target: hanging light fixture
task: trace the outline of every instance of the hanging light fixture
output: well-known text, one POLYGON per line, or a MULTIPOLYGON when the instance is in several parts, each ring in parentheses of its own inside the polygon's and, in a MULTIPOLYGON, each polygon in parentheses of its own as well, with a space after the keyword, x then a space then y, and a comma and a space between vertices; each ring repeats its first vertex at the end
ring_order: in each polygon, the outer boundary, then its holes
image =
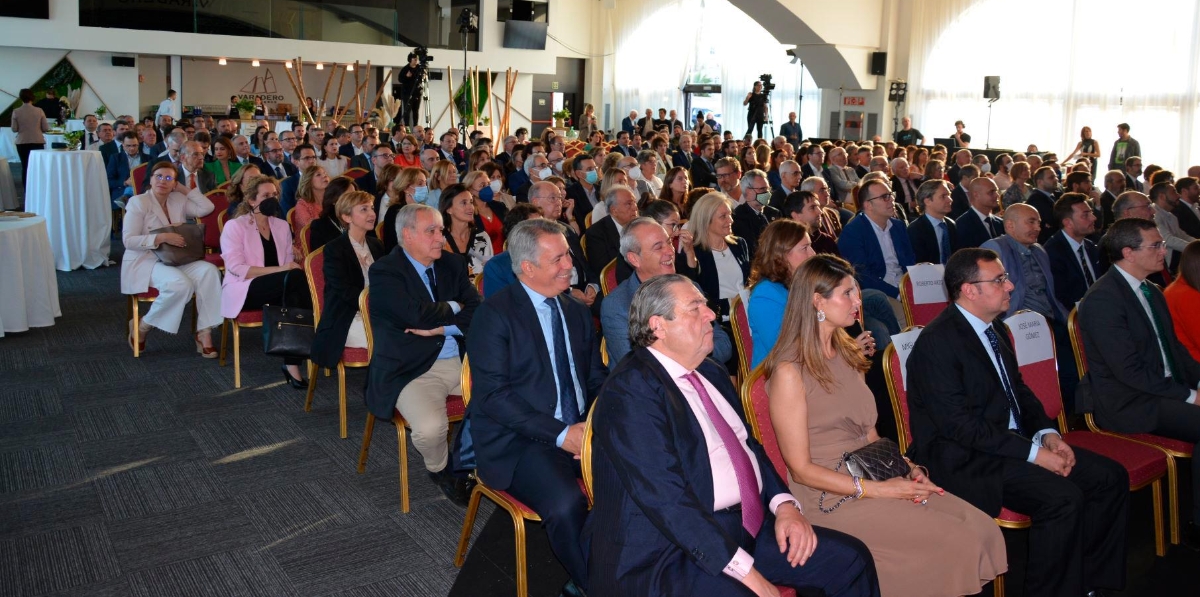
POLYGON ((259 60, 255 59, 256 60, 252 60, 252 67, 254 67, 256 68, 260 66, 260 64, 259 60))
POLYGON ((219 58, 218 63, 223 66, 227 64, 227 62, 225 58, 219 58))

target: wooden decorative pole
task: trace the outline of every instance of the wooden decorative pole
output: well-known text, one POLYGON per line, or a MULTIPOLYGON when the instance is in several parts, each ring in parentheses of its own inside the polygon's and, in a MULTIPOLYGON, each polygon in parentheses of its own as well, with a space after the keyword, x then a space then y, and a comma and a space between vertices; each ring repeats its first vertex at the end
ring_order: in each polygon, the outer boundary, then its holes
POLYGON ((347 69, 343 67, 339 82, 339 86, 338 86, 334 109, 334 114, 338 115, 342 112, 343 108, 341 101, 343 85, 345 80, 347 69))
POLYGON ((492 96, 492 73, 489 66, 487 70, 487 76, 486 80, 487 86, 487 99, 489 119, 488 122, 488 132, 489 136, 494 136, 495 126, 494 102, 492 96))
POLYGON ((338 64, 333 62, 322 97, 321 105, 323 107, 327 106, 328 93, 333 79, 336 75, 338 68, 338 64))
POLYGON ((368 110, 373 110, 378 105, 383 93, 384 89, 386 89, 394 71, 392 68, 385 77, 381 84, 373 101, 368 107, 368 110))
POLYGON ((354 97, 355 105, 355 115, 361 114, 361 99, 358 90, 360 78, 360 68, 359 61, 355 60, 355 85, 356 89, 354 97))
POLYGON ((447 76, 446 76, 449 94, 449 107, 451 122, 451 127, 453 129, 456 121, 455 117, 456 107, 454 97, 453 80, 452 67, 447 64, 447 76))

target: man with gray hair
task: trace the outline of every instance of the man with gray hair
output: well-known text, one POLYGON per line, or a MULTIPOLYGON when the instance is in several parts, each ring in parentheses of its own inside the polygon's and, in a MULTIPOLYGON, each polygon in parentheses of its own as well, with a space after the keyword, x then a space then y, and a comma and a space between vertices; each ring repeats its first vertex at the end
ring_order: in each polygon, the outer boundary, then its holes
MULTIPOLYGON (((621 234, 621 254, 626 262, 633 268, 633 273, 606 296, 601 309, 601 326, 610 363, 615 366, 631 349, 629 330, 629 311, 635 293, 642 284, 658 276, 675 273, 674 263, 676 252, 667 231, 651 217, 635 218, 621 234)), ((719 325, 714 325, 714 348, 711 357, 719 362, 725 362, 732 356, 733 348, 729 336, 719 325)))
POLYGON ((752 257, 755 252, 758 239, 768 224, 781 216, 781 211, 768 205, 771 192, 767 179, 766 173, 758 169, 753 169, 746 172, 741 178, 739 185, 740 192, 743 202, 735 207, 732 213, 733 222, 732 227, 733 234, 746 240, 752 257))
POLYGON ((145 188, 150 188, 150 175, 153 170, 156 163, 164 161, 169 161, 174 164, 177 170, 181 168, 182 150, 183 146, 186 142, 186 134, 183 129, 177 128, 169 133, 161 145, 165 148, 150 161, 145 173, 144 180, 145 188))
POLYGON ((893 191, 896 195, 896 203, 904 209, 908 215, 907 219, 912 222, 921 212, 921 206, 917 197, 918 183, 911 179, 910 165, 905 158, 898 157, 891 160, 890 164, 892 175, 890 182, 893 191))
MULTIPOLYGON (((549 165, 547 154, 538 153, 525 157, 522 167, 527 182, 515 190, 515 197, 517 202, 523 202, 530 201, 529 195, 532 191, 533 186, 554 174, 549 165)), ((557 219, 555 216, 550 219, 557 219)))
POLYGON ((184 144, 181 154, 181 160, 176 169, 178 173, 176 180, 185 187, 190 189, 197 188, 203 193, 208 193, 216 188, 215 175, 204 168, 204 159, 205 153, 202 143, 192 141, 184 144))
POLYGON ((508 492, 541 516, 552 550, 572 578, 563 592, 572 595, 588 590, 588 569, 580 538, 589 507, 577 481, 581 475, 578 458, 583 445, 586 414, 607 375, 589 308, 568 295, 572 262, 562 224, 544 219, 530 219, 514 226, 507 239, 517 284, 511 284, 482 303, 474 317, 467 344, 473 388, 467 415, 476 452, 477 475, 492 488, 508 492))
POLYGON ((664 274, 645 282, 634 295, 629 314, 629 336, 635 348, 614 369, 611 383, 605 384, 592 416, 594 505, 584 535, 590 550, 593 595, 648 595, 647 587, 669 587, 672 595, 778 595, 777 584, 834 597, 879 595, 878 582, 869 551, 860 541, 844 533, 813 527, 802 514, 795 498, 743 421, 741 402, 725 368, 712 360, 714 312, 706 306, 706 297, 684 275, 664 274))
POLYGON ((464 340, 481 299, 469 276, 466 261, 454 254, 443 254, 444 239, 442 216, 435 208, 421 204, 409 204, 399 210, 396 220, 399 249, 377 260, 369 271, 369 284, 375 297, 369 315, 375 344, 365 394, 366 406, 375 417, 389 422, 397 410, 412 429, 412 442, 422 457, 430 478, 451 501, 466 506, 473 484, 465 476, 456 476, 450 462, 447 442, 448 422, 446 411, 446 396, 462 393, 460 386, 464 340))
POLYGON ((636 195, 633 189, 625 185, 613 185, 604 193, 604 202, 609 214, 594 223, 583 234, 584 243, 587 247, 587 257, 590 270, 595 279, 600 279, 603 268, 609 263, 620 256, 620 235, 623 230, 638 214, 636 195))
POLYGON ((234 148, 235 158, 244 166, 249 164, 253 164, 259 166, 261 171, 265 173, 269 171, 264 161, 256 156, 252 155, 248 138, 243 135, 235 135, 231 141, 234 148))

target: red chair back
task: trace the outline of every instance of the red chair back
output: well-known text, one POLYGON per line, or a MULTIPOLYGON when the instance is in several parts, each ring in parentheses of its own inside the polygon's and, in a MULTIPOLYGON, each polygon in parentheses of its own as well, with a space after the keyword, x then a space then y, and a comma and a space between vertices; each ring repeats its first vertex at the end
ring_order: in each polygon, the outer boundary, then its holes
POLYGON ((205 194, 214 205, 213 211, 209 214, 199 219, 204 225, 204 242, 205 248, 220 253, 220 239, 222 226, 219 221, 221 214, 225 213, 228 208, 228 198, 224 191, 215 190, 205 194))
POLYGON ((312 300, 314 316, 314 322, 319 322, 324 301, 325 289, 325 282, 323 269, 324 257, 323 251, 324 247, 320 247, 305 258, 305 271, 312 300))
POLYGON ((613 259, 601 270, 601 289, 604 295, 610 294, 618 285, 617 273, 615 271, 617 260, 613 259))
MULTIPOLYGON (((906 329, 904 333, 893 336, 893 343, 887 347, 883 356, 884 375, 892 405, 898 431, 899 445, 901 452, 906 452, 909 445, 912 441, 910 426, 910 410, 907 400, 907 392, 904 369, 904 362, 901 351, 897 349, 897 342, 903 345, 909 350, 919 334, 920 327, 912 329, 906 329)), ((903 354, 908 354, 906 349, 903 354)))
POLYGON ((1035 395, 1041 403, 1046 415, 1057 422, 1061 430, 1065 429, 1065 421, 1060 420, 1063 414, 1061 390, 1058 377, 1058 370, 1053 333, 1044 316, 1030 310, 1022 310, 1005 320, 1019 363, 1028 359, 1027 353, 1036 349, 1039 353, 1048 351, 1051 357, 1019 365, 1019 372, 1024 383, 1035 395), (1016 333, 1022 334, 1022 342, 1016 342, 1013 327, 1017 327, 1016 333), (1025 323, 1025 328, 1021 327, 1018 323, 1025 323))
POLYGON ((732 300, 730 308, 731 325, 739 361, 738 374, 745 380, 750 374, 750 363, 753 352, 753 342, 745 304, 739 295, 732 300))
POLYGON ((902 277, 900 290, 901 298, 908 326, 926 326, 950 304, 946 302, 915 304, 912 282, 910 277, 907 273, 902 277))
POLYGON ((366 169, 355 167, 356 168, 351 168, 345 171, 343 175, 348 177, 353 180, 357 180, 368 173, 366 169))
POLYGON ((1067 325, 1073 353, 1077 368, 1078 373, 1081 379, 1087 372, 1087 365, 1083 342, 1082 332, 1078 320, 1078 309, 1073 307, 1069 314, 1067 325))
POLYGON ((135 194, 143 194, 146 190, 144 183, 146 171, 150 164, 144 162, 131 171, 131 177, 135 194))
POLYGON ((769 398, 766 388, 766 378, 763 367, 755 369, 742 384, 741 391, 741 399, 747 422, 754 437, 760 442, 779 475, 785 480, 789 478, 787 468, 777 441, 771 420, 769 409, 769 398))

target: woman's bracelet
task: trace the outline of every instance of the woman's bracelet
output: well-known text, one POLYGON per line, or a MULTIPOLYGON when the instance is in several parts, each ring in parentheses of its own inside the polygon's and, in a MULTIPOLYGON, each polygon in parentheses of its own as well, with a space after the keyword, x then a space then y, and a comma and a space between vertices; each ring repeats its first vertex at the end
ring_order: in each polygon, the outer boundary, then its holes
POLYGON ((866 493, 861 477, 857 476, 853 476, 852 479, 855 487, 856 493, 854 497, 856 499, 861 499, 865 497, 866 493))

